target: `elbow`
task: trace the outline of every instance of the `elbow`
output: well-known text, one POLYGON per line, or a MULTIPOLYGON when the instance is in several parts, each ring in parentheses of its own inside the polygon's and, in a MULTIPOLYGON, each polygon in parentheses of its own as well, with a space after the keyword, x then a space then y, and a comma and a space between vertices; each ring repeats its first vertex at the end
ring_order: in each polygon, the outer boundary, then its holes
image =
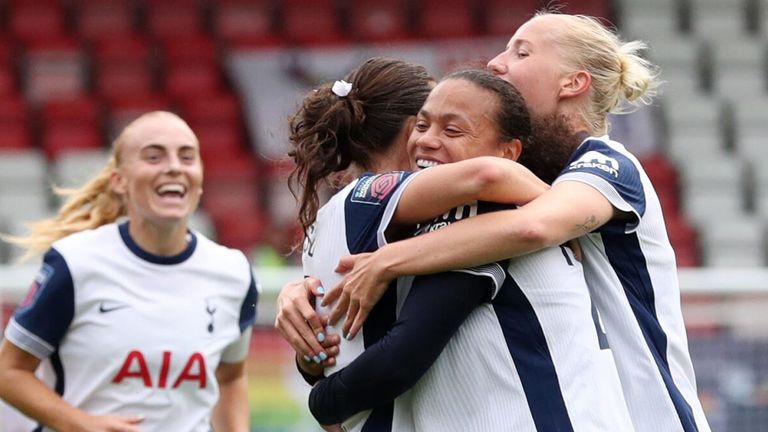
POLYGON ((469 174, 474 181, 476 190, 482 192, 504 181, 508 172, 502 164, 500 159, 495 157, 486 156, 480 157, 474 159, 469 174))
POLYGON ((532 221, 524 221, 519 228, 514 230, 509 233, 509 242, 521 244, 527 252, 531 252, 560 244, 562 242, 552 232, 544 221, 536 220, 532 221))

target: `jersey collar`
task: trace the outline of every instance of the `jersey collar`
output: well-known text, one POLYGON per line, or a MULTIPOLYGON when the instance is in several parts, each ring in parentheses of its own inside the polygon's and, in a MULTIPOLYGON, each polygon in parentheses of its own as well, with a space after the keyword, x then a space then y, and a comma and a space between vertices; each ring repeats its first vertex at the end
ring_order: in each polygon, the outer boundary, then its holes
POLYGON ((129 222, 127 221, 118 225, 120 235, 123 241, 130 251, 138 257, 153 264, 168 265, 180 264, 186 260, 192 255, 196 248, 197 240, 193 232, 188 231, 188 236, 189 240, 187 246, 184 251, 176 255, 168 256, 155 255, 142 249, 131 237, 129 231, 129 222))

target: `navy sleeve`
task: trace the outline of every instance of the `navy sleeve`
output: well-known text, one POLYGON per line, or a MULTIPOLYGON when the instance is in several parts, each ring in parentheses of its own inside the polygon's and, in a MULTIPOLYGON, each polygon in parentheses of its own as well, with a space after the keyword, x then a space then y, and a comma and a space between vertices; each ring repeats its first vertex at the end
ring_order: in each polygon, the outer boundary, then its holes
POLYGON ((73 281, 67 263, 61 254, 54 249, 50 249, 44 256, 42 266, 30 288, 28 295, 18 308, 7 328, 5 334, 9 341, 18 347, 40 359, 46 358, 55 352, 68 329, 74 316, 74 290, 73 281))
POLYGON ((490 278, 465 273, 448 272, 439 274, 417 277, 403 306, 399 318, 384 337, 365 351, 344 369, 322 380, 312 389, 309 399, 310 410, 319 423, 324 425, 340 423, 356 413, 390 402, 414 385, 435 361, 452 336, 477 305, 489 300, 492 290, 490 278))
POLYGON ((241 307, 239 323, 240 331, 242 332, 255 323, 256 315, 256 307, 259 295, 258 292, 255 278, 251 272, 251 277, 249 287, 241 307))
POLYGON ((413 173, 411 172, 398 171, 375 175, 367 173, 360 177, 357 183, 345 201, 345 219, 346 233, 349 251, 354 254, 375 251, 378 247, 378 239, 379 229, 383 220, 390 218, 395 209, 388 205, 399 189, 413 173))
MULTIPOLYGON (((593 139, 583 143, 572 157, 569 163, 561 173, 555 183, 565 180, 575 180, 591 185, 603 194, 613 206, 622 211, 634 214, 637 220, 629 227, 630 231, 644 215, 646 204, 645 193, 641 178, 640 170, 629 156, 600 140, 593 139)), ((625 224, 607 224, 606 229, 623 230, 625 224)))

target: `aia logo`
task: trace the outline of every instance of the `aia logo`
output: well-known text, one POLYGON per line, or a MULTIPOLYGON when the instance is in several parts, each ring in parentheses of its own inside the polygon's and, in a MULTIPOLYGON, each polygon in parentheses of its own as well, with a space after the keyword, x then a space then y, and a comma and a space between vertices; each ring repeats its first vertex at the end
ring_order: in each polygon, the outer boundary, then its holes
POLYGON ((185 361, 181 372, 175 376, 169 376, 172 363, 172 353, 168 351, 162 351, 162 363, 159 371, 150 371, 145 356, 141 351, 133 350, 128 353, 119 371, 112 381, 115 384, 119 384, 128 379, 140 379, 145 387, 170 388, 176 389, 186 381, 197 384, 201 390, 207 387, 207 372, 205 359, 202 354, 195 352, 185 361))

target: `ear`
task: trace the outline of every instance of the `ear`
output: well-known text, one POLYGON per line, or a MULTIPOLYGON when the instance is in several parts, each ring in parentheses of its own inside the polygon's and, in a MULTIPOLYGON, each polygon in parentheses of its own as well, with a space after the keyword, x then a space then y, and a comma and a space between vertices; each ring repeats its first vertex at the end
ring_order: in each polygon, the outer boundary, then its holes
POLYGON ((591 85, 591 75, 585 71, 579 70, 565 76, 561 79, 559 97, 562 98, 569 98, 578 96, 587 93, 591 85))
POLYGON ((127 191, 127 186, 124 178, 117 169, 112 171, 110 178, 110 187, 113 192, 119 195, 124 195, 127 191))
POLYGON ((513 140, 502 143, 503 149, 502 157, 513 161, 517 161, 520 156, 522 152, 522 142, 518 139, 513 139, 513 140))

